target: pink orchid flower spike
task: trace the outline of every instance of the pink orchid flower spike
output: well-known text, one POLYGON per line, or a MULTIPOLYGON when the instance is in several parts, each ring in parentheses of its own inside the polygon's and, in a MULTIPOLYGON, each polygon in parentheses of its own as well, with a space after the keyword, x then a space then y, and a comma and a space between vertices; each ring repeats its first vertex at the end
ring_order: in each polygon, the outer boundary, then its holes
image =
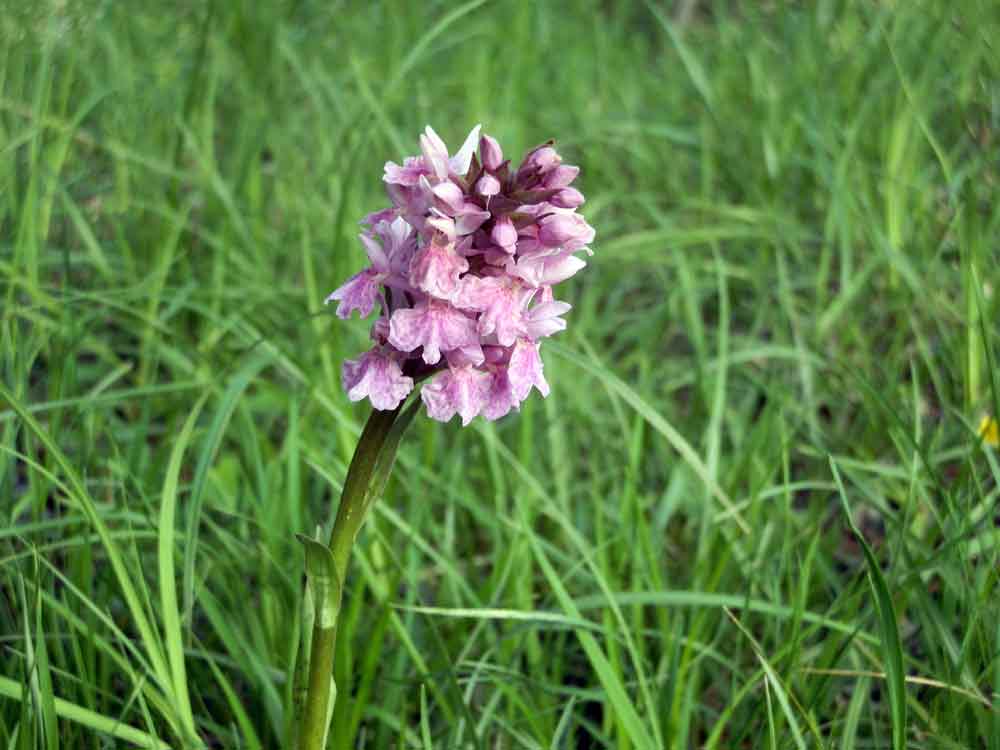
POLYGON ((548 396, 540 351, 542 340, 566 328, 570 305, 554 298, 553 288, 587 266, 579 254, 590 254, 594 231, 577 209, 584 204, 584 195, 572 185, 580 168, 565 164, 551 141, 529 151, 516 170, 505 160, 499 143, 476 125, 455 154, 429 125, 419 137, 420 154, 385 164, 383 179, 392 205, 366 215, 360 239, 370 262, 326 299, 337 302, 337 316, 347 318, 356 310, 365 318, 379 306, 380 312, 372 328, 372 349, 343 364, 343 384, 350 400, 368 399, 376 410, 395 410, 422 380, 421 397, 431 418, 445 422, 458 415, 465 426, 477 416, 493 421, 517 409, 533 388, 548 396))

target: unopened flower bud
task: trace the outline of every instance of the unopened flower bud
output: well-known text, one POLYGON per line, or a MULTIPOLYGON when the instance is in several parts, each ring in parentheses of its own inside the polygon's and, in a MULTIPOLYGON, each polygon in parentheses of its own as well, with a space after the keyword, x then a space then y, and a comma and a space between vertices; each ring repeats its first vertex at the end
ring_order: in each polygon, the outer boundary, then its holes
POLYGON ((543 189, 554 189, 566 187, 572 183, 579 173, 579 167, 570 165, 561 165, 561 164, 546 174, 542 182, 543 189))
POLYGON ((501 185, 498 179, 489 173, 485 173, 476 183, 476 192, 483 196, 490 196, 497 195, 501 189, 501 185))
POLYGON ((485 134, 480 137, 480 153, 482 164, 485 168, 492 171, 497 169, 503 161, 503 154, 501 148, 496 140, 485 134))
POLYGON ((581 247, 593 238, 593 231, 582 218, 576 215, 564 214, 556 214, 545 218, 541 222, 537 238, 542 246, 554 248, 573 244, 581 247))
POLYGON ((517 230, 514 226, 510 216, 505 215, 496 219, 490 236, 493 243, 506 250, 512 249, 516 244, 518 236, 517 230))
POLYGON ((455 183, 448 181, 444 181, 434 186, 432 189, 433 194, 447 205, 450 209, 460 209, 464 204, 464 195, 461 189, 455 183))
POLYGON ((522 165, 521 169, 532 169, 536 170, 541 174, 545 174, 556 168, 561 163, 561 159, 555 149, 549 146, 543 146, 534 150, 527 156, 522 165))
POLYGON ((568 187, 562 189, 550 198, 549 202, 553 205, 562 208, 575 208, 584 203, 584 197, 581 192, 572 187, 568 187))

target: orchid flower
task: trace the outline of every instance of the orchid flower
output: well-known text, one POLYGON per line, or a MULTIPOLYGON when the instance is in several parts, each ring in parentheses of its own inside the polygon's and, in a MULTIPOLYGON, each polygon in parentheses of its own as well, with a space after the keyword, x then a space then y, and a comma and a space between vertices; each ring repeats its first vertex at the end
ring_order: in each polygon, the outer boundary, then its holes
POLYGON ((539 351, 541 340, 565 329, 570 304, 554 299, 553 288, 587 266, 579 254, 589 254, 595 231, 577 211, 585 196, 572 186, 580 168, 565 163, 550 141, 530 151, 515 170, 505 161, 499 143, 475 126, 455 154, 429 125, 419 137, 420 154, 385 164, 383 178, 392 205, 368 215, 362 223, 368 227, 359 237, 371 263, 330 295, 327 301, 338 300, 337 315, 345 319, 355 310, 368 317, 379 304, 382 310, 372 329, 373 349, 343 364, 343 383, 351 400, 368 399, 376 410, 397 409, 419 381, 427 380, 420 394, 430 416, 443 422, 459 414, 464 426, 477 416, 493 421, 516 409, 534 387, 544 396, 549 392, 539 351))

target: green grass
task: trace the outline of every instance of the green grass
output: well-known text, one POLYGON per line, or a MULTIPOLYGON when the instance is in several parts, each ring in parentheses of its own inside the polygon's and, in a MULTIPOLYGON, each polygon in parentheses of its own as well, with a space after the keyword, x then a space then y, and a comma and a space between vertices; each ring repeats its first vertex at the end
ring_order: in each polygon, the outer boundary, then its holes
POLYGON ((581 165, 586 217, 599 233, 591 266, 567 285, 570 328, 544 349, 552 395, 495 424, 441 426, 419 416, 403 443, 392 481, 359 542, 346 588, 336 659, 338 697, 331 748, 772 748, 1000 750, 999 457, 975 436, 980 416, 1000 411, 1000 10, 992 0, 881 2, 479 3, 212 2, 171 5, 15 0, 0 20, 0 747, 15 748, 181 747, 278 748, 289 730, 304 561, 296 536, 328 523, 365 413, 340 391, 339 363, 365 346, 366 324, 337 322, 320 301, 362 261, 355 220, 382 205, 381 163, 415 152, 417 132, 429 122, 453 145, 478 121, 513 154, 553 136, 569 162, 581 165))

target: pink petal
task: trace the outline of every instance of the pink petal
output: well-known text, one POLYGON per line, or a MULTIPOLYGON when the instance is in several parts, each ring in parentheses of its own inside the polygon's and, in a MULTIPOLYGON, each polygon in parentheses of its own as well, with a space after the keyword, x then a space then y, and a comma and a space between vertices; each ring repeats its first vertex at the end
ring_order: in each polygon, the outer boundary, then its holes
POLYGON ((481 412, 482 416, 489 421, 494 421, 508 414, 512 408, 516 409, 520 403, 513 393, 509 379, 504 370, 499 370, 493 374, 491 385, 481 412))
POLYGON ((478 341, 476 343, 450 350, 446 354, 446 358, 449 366, 453 368, 469 365, 479 366, 485 362, 485 357, 483 348, 478 341))
POLYGON ((528 336, 532 339, 537 340, 551 335, 566 328, 566 322, 560 317, 572 308, 570 304, 559 301, 549 301, 536 305, 527 313, 525 326, 528 336))
MULTIPOLYGON (((386 185, 387 193, 403 218, 415 229, 419 230, 423 226, 424 216, 430 206, 432 195, 423 188, 419 180, 414 186, 406 186, 390 183, 386 185)), ((420 180, 426 180, 422 175, 420 180)))
POLYGON ((477 330, 481 336, 494 335, 501 346, 512 346, 518 337, 526 334, 522 313, 523 306, 519 294, 521 290, 511 285, 508 280, 495 277, 475 278, 477 277, 465 277, 461 292, 456 299, 457 305, 466 309, 482 311, 477 324, 477 330))
POLYGON ((393 283, 404 282, 407 278, 411 262, 417 246, 417 236, 412 226, 400 216, 391 222, 383 222, 375 225, 375 234, 382 238, 384 249, 388 258, 388 268, 393 278, 393 283))
POLYGON ((446 146, 430 125, 426 125, 424 134, 420 136, 420 145, 425 160, 438 180, 446 180, 448 168, 448 155, 446 146))
POLYGON ((324 304, 328 304, 333 300, 340 300, 336 312, 337 316, 343 319, 348 319, 353 311, 357 310, 361 313, 361 317, 366 317, 371 313, 380 293, 381 275, 371 268, 367 268, 352 277, 327 297, 324 304))
POLYGON ((426 224, 433 229, 443 234, 447 239, 449 243, 455 242, 457 236, 454 219, 444 214, 435 208, 432 208, 430 214, 426 220, 426 224))
POLYGON ((450 300, 458 293, 460 286, 460 276, 469 269, 469 261, 456 253, 452 245, 444 245, 433 242, 415 254, 410 269, 409 280, 412 285, 431 295, 440 299, 450 300))
POLYGON ((390 207, 366 215, 360 223, 374 227, 375 225, 384 221, 391 222, 397 217, 397 213, 395 207, 390 207))
POLYGON ((385 273, 389 271, 389 260, 381 244, 372 236, 366 233, 361 233, 359 237, 365 247, 368 256, 374 268, 381 273, 385 273))
POLYGON ((492 377, 490 373, 469 366, 448 369, 422 388, 421 397, 427 407, 428 415, 439 421, 446 422, 458 412, 465 427, 474 417, 478 415, 485 405, 492 385, 492 377))
POLYGON ((388 247, 388 253, 392 255, 408 244, 415 243, 415 234, 413 229, 402 217, 394 216, 391 220, 380 222, 375 225, 376 234, 380 235, 388 247))
POLYGON ((441 351, 458 349, 479 343, 475 321, 447 303, 431 299, 423 302, 414 307, 395 310, 391 317, 389 339, 391 344, 404 352, 411 352, 422 346, 424 363, 435 364, 441 359, 441 351))
POLYGON ((571 254, 554 254, 542 256, 519 258, 515 265, 508 264, 508 272, 522 279, 532 286, 539 286, 556 284, 573 276, 586 265, 585 261, 571 254))
POLYGON ((475 232, 486 220, 490 218, 490 212, 482 211, 476 204, 468 203, 455 215, 456 232, 460 235, 466 235, 475 232))
POLYGON ((440 422, 447 422, 453 417, 456 411, 451 402, 450 396, 447 390, 447 383, 441 383, 448 373, 442 373, 432 382, 424 385, 421 391, 421 398, 427 409, 428 416, 440 422))
POLYGON ((463 191, 454 183, 450 181, 443 181, 432 188, 434 195, 452 210, 457 211, 462 209, 465 203, 463 191))
POLYGON ((550 390, 543 374, 543 364, 538 351, 539 347, 537 343, 522 339, 517 342, 512 351, 507 371, 513 393, 518 400, 524 400, 533 386, 546 398, 550 390))
POLYGON ((432 173, 424 159, 420 157, 407 157, 404 161, 403 167, 390 161, 385 163, 383 180, 387 183, 410 187, 417 185, 421 176, 432 173))
POLYGON ((368 396, 374 408, 381 410, 394 409, 403 401, 413 388, 413 379, 403 375, 399 363, 380 347, 376 347, 353 360, 345 360, 342 367, 342 380, 349 399, 356 402, 368 396))

